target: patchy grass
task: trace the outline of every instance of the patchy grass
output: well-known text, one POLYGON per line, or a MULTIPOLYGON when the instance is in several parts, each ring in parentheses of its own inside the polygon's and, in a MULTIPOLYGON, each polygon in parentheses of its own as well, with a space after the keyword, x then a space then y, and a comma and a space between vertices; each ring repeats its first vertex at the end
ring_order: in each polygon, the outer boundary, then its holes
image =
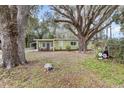
POLYGON ((28 52, 26 53, 26 57, 29 63, 29 64, 23 66, 19 66, 10 70, 7 70, 0 68, 0 87, 31 87, 43 88, 48 87, 59 88, 79 87, 121 87, 117 85, 123 85, 124 70, 123 65, 117 64, 113 64, 113 65, 110 63, 98 62, 97 60, 93 59, 93 55, 92 53, 80 54, 77 52, 64 52, 60 51, 62 52, 28 52), (43 66, 46 63, 51 63, 54 65, 55 69, 49 73, 45 72, 43 66), (112 85, 114 84, 115 86, 112 85))
POLYGON ((92 71, 98 74, 99 74, 99 75, 101 78, 102 79, 108 83, 110 85, 114 87, 121 86, 119 85, 124 84, 124 77, 123 79, 124 75, 124 64, 122 64, 112 63, 111 60, 104 61, 100 61, 96 59, 92 58, 88 58, 90 59, 86 59, 83 63, 82 62, 83 66, 88 67, 86 68, 91 70, 89 71, 92 71))

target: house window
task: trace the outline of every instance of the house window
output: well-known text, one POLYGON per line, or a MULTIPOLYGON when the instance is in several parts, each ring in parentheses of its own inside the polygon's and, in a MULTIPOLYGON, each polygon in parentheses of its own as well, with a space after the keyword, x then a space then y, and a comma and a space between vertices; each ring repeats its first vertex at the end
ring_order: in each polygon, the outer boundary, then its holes
POLYGON ((43 43, 42 47, 45 47, 45 43, 43 43))
POLYGON ((76 45, 76 42, 71 42, 71 45, 76 45))

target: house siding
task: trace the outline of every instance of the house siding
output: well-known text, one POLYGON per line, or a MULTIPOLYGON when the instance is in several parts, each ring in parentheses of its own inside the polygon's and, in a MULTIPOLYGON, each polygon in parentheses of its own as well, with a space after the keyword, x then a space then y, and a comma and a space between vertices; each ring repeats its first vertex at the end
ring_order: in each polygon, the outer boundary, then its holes
POLYGON ((53 42, 49 42, 43 41, 42 42, 38 42, 38 46, 39 50, 47 50, 47 44, 49 44, 49 50, 53 50, 53 42))
POLYGON ((78 49, 78 42, 76 41, 55 41, 55 50, 66 50, 69 45, 70 49, 78 49), (71 45, 71 42, 76 42, 76 45, 71 45))
POLYGON ((68 48, 69 46, 70 50, 77 50, 78 48, 78 41, 74 40, 50 40, 50 38, 48 42, 48 40, 38 40, 40 41, 36 40, 37 43, 38 41, 37 45, 37 49, 42 51, 42 50, 54 50, 52 51, 57 50, 67 50, 67 46, 68 48), (73 44, 70 42, 75 42, 75 45, 71 45, 73 44), (48 48, 47 42, 48 44, 49 42, 49 49, 48 48))

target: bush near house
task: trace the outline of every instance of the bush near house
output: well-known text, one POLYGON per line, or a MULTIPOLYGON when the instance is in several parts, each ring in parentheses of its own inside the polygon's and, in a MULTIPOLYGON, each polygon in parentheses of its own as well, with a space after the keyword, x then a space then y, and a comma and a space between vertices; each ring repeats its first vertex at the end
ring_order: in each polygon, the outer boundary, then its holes
POLYGON ((124 39, 111 39, 113 40, 109 40, 107 43, 109 50, 109 54, 113 57, 115 62, 124 63, 124 39))
POLYGON ((104 50, 105 45, 105 41, 101 40, 103 41, 98 41, 93 43, 94 45, 94 49, 96 57, 97 58, 99 58, 99 55, 98 54, 103 52, 104 50))
POLYGON ((96 56, 96 58, 98 58, 98 54, 103 52, 105 47, 107 46, 108 48, 109 56, 112 58, 113 62, 118 63, 124 63, 124 39, 122 38, 120 39, 110 39, 107 41, 103 41, 95 42, 94 45, 95 52, 96 56))
POLYGON ((67 51, 71 51, 71 46, 67 45, 66 48, 67 51))

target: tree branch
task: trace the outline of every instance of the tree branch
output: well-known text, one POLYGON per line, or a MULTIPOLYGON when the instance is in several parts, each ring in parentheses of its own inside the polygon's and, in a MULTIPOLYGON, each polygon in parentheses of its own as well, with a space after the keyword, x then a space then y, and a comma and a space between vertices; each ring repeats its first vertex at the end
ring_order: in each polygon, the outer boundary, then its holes
POLYGON ((58 20, 55 19, 54 22, 58 23, 61 22, 69 23, 73 25, 74 25, 71 21, 67 20, 60 20, 62 19, 58 20))

